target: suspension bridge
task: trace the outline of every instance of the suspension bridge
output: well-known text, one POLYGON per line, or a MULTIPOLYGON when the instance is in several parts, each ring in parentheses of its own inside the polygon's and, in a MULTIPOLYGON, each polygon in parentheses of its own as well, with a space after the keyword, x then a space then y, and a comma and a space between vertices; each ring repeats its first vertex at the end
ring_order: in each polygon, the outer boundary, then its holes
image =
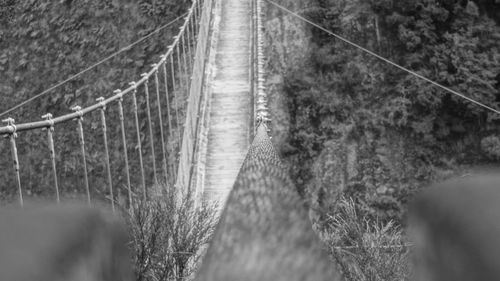
MULTIPOLYGON (((115 90, 88 106, 74 105, 70 113, 60 116, 44 113, 41 121, 21 123, 10 117, 3 120, 6 126, 0 127, 0 135, 7 137, 9 152, 3 151, 1 167, 10 171, 10 177, 2 180, 0 188, 13 190, 19 205, 24 206, 30 194, 25 187, 33 171, 38 171, 39 183, 49 183, 49 194, 57 204, 76 197, 93 206, 97 202, 107 202, 112 210, 129 206, 154 195, 159 186, 175 189, 192 196, 200 204, 216 202, 221 203, 222 213, 213 239, 195 280, 343 280, 341 272, 322 249, 322 245, 313 231, 305 209, 299 207, 302 202, 289 178, 269 137, 271 115, 267 106, 268 97, 265 89, 263 9, 265 4, 263 0, 193 0, 178 34, 166 51, 148 72, 130 83, 128 88, 115 90), (43 139, 46 159, 43 163, 34 163, 29 153, 32 139, 43 139), (61 165, 61 150, 67 150, 68 146, 75 150, 71 155, 76 161, 72 169, 61 165)), ((436 207, 440 203, 426 198, 415 213, 419 220, 426 221, 429 217, 425 210, 432 208, 443 214, 450 210, 457 213, 456 206, 440 209, 436 207)), ((36 274, 28 269, 4 271, 9 280, 27 280, 17 275, 36 274)), ((316 24, 269 0, 268 5, 312 24, 316 24)), ((36 280, 53 280, 48 271, 36 280)), ((472 102, 489 110, 497 110, 472 100, 472 102)), ((129 280, 122 274, 116 273, 120 280, 129 280)), ((359 46, 355 45, 381 59, 385 59, 359 46)), ((435 231, 424 226, 425 231, 435 231)), ((394 65, 405 71, 410 70, 394 65)))

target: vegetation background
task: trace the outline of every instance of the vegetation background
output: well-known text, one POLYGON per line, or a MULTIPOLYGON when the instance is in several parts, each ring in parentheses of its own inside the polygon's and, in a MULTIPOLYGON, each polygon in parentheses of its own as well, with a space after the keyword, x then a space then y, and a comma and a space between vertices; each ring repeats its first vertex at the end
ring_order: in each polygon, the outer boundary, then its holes
MULTIPOLYGON (((349 280, 404 280, 409 276, 407 239, 404 234, 405 212, 408 203, 417 191, 435 182, 486 167, 498 170, 500 146, 499 116, 399 70, 348 45, 318 29, 312 27, 268 4, 267 23, 268 88, 271 95, 273 139, 280 150, 299 191, 309 203, 312 218, 334 257, 343 267, 349 280), (389 244, 397 247, 384 248, 389 244)), ((334 32, 399 64, 494 108, 500 109, 500 2, 496 0, 314 0, 302 1, 280 0, 276 2, 334 32)))
MULTIPOLYGON (((390 219, 400 219, 409 195, 422 186, 455 173, 459 165, 495 164, 500 157, 499 116, 401 71, 342 42, 317 29, 305 26, 271 8, 270 24, 278 20, 296 28, 292 32, 302 37, 301 48, 290 46, 292 40, 269 35, 271 87, 281 78, 282 88, 272 93, 274 101, 280 99, 286 110, 277 110, 288 117, 277 116, 278 143, 302 195, 312 197, 319 208, 327 207, 340 193, 355 197, 367 212, 390 219), (281 68, 279 79, 272 75, 275 68, 281 68), (283 56, 280 48, 288 49, 290 54, 283 56), (278 136, 286 130, 286 138, 278 136)), ((345 0, 341 1, 305 1, 299 4, 288 1, 278 1, 317 23, 410 69, 492 107, 498 108, 500 99, 500 3, 496 1, 465 1, 431 0, 406 1, 364 0, 345 0)))
MULTIPOLYGON (((190 0, 144 0, 138 1, 108 0, 62 1, 36 0, 23 1, 1 0, 0 5, 0 113, 35 95, 110 55, 184 14, 190 5, 190 0)), ((146 40, 31 103, 9 114, 18 123, 42 120, 40 116, 50 111, 56 117, 70 112, 73 105, 88 106, 94 103, 96 98, 112 96, 114 90, 128 88, 128 82, 140 80, 140 74, 150 69, 150 65, 158 61, 160 56, 172 42, 182 23, 181 19, 146 40)), ((35 198, 54 196, 53 182, 46 133, 41 131, 25 132, 17 139, 21 166, 21 179, 26 196, 35 198)), ((84 193, 81 157, 76 122, 69 122, 57 127, 54 133, 59 179, 63 196, 76 197, 84 193)), ((87 158, 93 197, 102 198, 108 196, 99 112, 86 117, 84 127, 87 149, 87 158)), ((113 182, 117 190, 119 200, 126 191, 126 182, 119 126, 109 126, 108 131, 112 163, 113 182)), ((0 142, 1 159, 0 164, 0 198, 14 201, 17 197, 16 190, 5 188, 15 186, 8 140, 0 142)), ((147 144, 148 140, 144 93, 139 92, 138 97, 141 136, 147 174, 151 172, 151 152, 147 144)), ((132 174, 139 175, 137 145, 129 150, 132 174)), ((109 106, 107 110, 108 124, 119 124, 117 106, 109 106)), ((127 138, 136 143, 134 122, 126 122, 127 138)), ((124 100, 126 118, 133 118, 131 98, 124 100)), ((140 186, 140 176, 132 176, 132 186, 140 186)), ((150 93, 154 93, 153 83, 150 83, 150 93)))
MULTIPOLYGON (((281 152, 300 193, 308 200, 315 226, 351 280, 400 280, 408 276, 406 243, 402 230, 406 205, 416 191, 433 182, 461 173, 463 169, 479 165, 496 166, 500 156, 499 117, 398 70, 290 17, 269 6, 266 10, 268 14, 267 31, 268 78, 273 116, 274 139, 281 152), (402 246, 399 250, 389 252, 376 247, 385 244, 402 246)), ((310 0, 301 1, 280 0, 277 2, 354 41, 400 64, 495 108, 500 101, 500 2, 496 0, 310 0)), ((185 0, 98 1, 0 0, 0 112, 36 94, 125 46, 182 14, 190 3, 185 0)), ((40 120, 40 115, 47 111, 60 116, 76 104, 85 106, 138 78, 168 45, 178 30, 179 22, 115 58, 13 114, 18 122, 40 120)), ((23 182, 28 194, 35 197, 51 195, 51 169, 43 132, 19 139, 21 162, 30 164, 22 168, 23 182)), ((75 128, 69 126, 56 131, 56 150, 63 161, 59 168, 65 186, 73 186, 65 192, 81 193, 81 178, 72 178, 81 168, 75 128)), ((101 147, 90 147, 88 156, 92 179, 104 179, 101 147)), ((0 186, 12 186, 11 160, 4 158, 0 160, 0 186)), ((92 118, 85 129, 98 137, 99 123, 92 118)), ((91 184, 98 187, 95 195, 106 196, 105 182, 96 181, 91 184)), ((2 188, 0 192, 2 198, 15 198, 15 191, 2 188)), ((8 141, 1 141, 0 147, 3 157, 8 156, 8 141)), ((124 179, 118 176, 114 181, 123 191, 124 179)), ((110 138, 112 147, 119 147, 120 138, 110 138)), ((146 210, 162 210, 159 204, 146 210)), ((113 169, 123 169, 118 160, 113 169)), ((147 219, 150 226, 159 221, 147 219)), ((111 111, 110 118, 116 118, 116 112, 111 111)), ((144 106, 145 100, 139 99, 140 106, 144 106)), ((149 219, 156 216, 144 213, 149 219)), ((140 178, 134 177, 135 186, 140 178)))

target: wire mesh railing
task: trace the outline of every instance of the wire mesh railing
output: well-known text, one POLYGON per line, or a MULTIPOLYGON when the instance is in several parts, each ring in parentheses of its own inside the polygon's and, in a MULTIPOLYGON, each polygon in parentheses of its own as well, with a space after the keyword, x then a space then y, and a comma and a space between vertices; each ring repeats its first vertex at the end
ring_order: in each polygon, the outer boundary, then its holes
MULTIPOLYGON (((123 90, 115 90, 110 98, 99 97, 93 105, 83 108, 77 105, 70 108, 74 112, 57 117, 47 112, 41 121, 17 124, 13 118, 4 119, 5 126, 0 127, 0 135, 8 138, 8 144, 0 147, 6 149, 10 147, 11 157, 0 157, 0 168, 12 164, 8 174, 0 182, 0 196, 4 199, 17 197, 20 205, 24 205, 24 196, 43 197, 52 195, 57 202, 67 199, 85 198, 90 205, 93 200, 109 201, 114 211, 116 202, 128 206, 137 198, 148 198, 148 187, 162 183, 186 187, 184 179, 190 177, 186 159, 192 154, 192 129, 197 117, 198 100, 201 94, 201 90, 211 14, 212 0, 193 0, 180 31, 164 55, 138 81, 130 82, 129 87, 123 90), (31 145, 46 139, 42 147, 31 145)), ((0 151, 4 155, 8 155, 8 151, 0 151)))
POLYGON ((252 66, 251 72, 252 80, 251 87, 252 97, 254 101, 254 106, 253 110, 255 123, 254 126, 254 135, 257 125, 257 123, 262 121, 266 124, 267 128, 270 128, 271 117, 268 105, 268 96, 265 87, 265 69, 264 40, 263 11, 263 1, 259 0, 251 1, 252 9, 252 66))
POLYGON ((210 31, 213 0, 205 0, 204 5, 203 13, 200 20, 202 24, 199 25, 199 34, 198 43, 196 46, 195 55, 198 59, 193 61, 192 68, 196 70, 192 72, 191 83, 186 111, 186 117, 179 160, 178 175, 176 182, 176 186, 182 190, 187 190, 191 191, 191 185, 195 164, 195 155, 198 131, 198 125, 203 88, 205 73, 205 63, 207 59, 210 31))

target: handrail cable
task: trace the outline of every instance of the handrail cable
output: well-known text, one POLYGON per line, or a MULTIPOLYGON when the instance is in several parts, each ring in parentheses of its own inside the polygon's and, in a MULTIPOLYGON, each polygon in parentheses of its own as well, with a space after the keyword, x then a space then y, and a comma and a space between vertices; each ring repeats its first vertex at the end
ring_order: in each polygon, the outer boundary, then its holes
POLYGON ((438 87, 452 94, 462 98, 469 101, 494 113, 500 114, 500 111, 492 107, 482 103, 454 90, 413 71, 394 62, 349 40, 323 27, 318 24, 313 22, 294 12, 278 4, 271 0, 265 0, 268 2, 278 8, 313 26, 344 42, 357 48, 395 67, 421 79, 438 87))
POLYGON ((170 26, 187 15, 190 12, 186 12, 180 16, 160 27, 156 29, 147 35, 122 48, 116 52, 101 60, 97 62, 83 70, 77 73, 58 83, 36 95, 16 105, 1 113, 0 112, 0 117, 1 117, 45 95, 57 88, 78 77, 100 65, 108 61, 118 55, 128 50, 139 43, 147 39, 153 35, 170 26))

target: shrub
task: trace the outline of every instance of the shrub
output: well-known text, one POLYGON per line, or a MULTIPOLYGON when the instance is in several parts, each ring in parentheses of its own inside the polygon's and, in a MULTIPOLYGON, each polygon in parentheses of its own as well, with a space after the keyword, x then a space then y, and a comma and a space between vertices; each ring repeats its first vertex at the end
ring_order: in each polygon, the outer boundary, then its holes
POLYGON ((196 267, 202 252, 211 237, 216 221, 216 206, 205 205, 197 208, 190 196, 182 196, 173 188, 166 188, 165 184, 155 188, 157 194, 146 200, 133 205, 125 215, 130 230, 131 240, 131 245, 135 267, 136 280, 182 280, 191 275, 196 267))
POLYGON ((481 148, 488 158, 495 159, 500 159, 500 138, 497 136, 490 136, 483 139, 482 138, 481 144, 481 148))
POLYGON ((375 281, 408 280, 410 274, 408 261, 409 257, 409 248, 402 231, 399 226, 392 222, 382 224, 377 221, 370 220, 359 214, 363 213, 356 206, 352 199, 342 198, 338 204, 337 212, 329 215, 327 219, 317 225, 320 235, 325 242, 332 255, 339 264, 343 271, 347 280, 366 280, 375 281))

